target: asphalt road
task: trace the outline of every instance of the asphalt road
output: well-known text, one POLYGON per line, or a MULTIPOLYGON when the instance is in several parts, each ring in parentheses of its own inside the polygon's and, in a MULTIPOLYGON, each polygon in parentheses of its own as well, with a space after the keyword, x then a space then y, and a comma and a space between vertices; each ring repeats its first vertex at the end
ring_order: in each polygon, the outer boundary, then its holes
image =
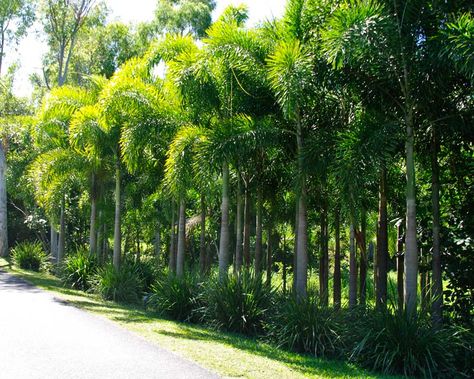
POLYGON ((0 271, 0 379, 21 379, 25 378, 46 379, 92 378, 96 379, 119 378, 217 378, 217 376, 194 363, 180 357, 153 344, 109 321, 80 310, 17 278, 0 271))

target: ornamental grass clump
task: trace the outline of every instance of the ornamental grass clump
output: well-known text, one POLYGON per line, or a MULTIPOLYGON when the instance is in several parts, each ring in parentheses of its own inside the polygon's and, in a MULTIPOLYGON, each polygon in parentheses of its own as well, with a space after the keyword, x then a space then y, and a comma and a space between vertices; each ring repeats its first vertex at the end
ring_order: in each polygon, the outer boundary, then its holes
POLYGON ((73 254, 69 255, 65 260, 60 271, 60 276, 63 283, 75 289, 86 291, 90 288, 92 280, 98 269, 97 259, 86 250, 80 250, 73 254))
POLYGON ((17 244, 12 250, 11 254, 14 265, 22 269, 34 271, 38 272, 41 271, 47 271, 50 266, 49 257, 45 253, 42 246, 40 242, 25 242, 17 244))

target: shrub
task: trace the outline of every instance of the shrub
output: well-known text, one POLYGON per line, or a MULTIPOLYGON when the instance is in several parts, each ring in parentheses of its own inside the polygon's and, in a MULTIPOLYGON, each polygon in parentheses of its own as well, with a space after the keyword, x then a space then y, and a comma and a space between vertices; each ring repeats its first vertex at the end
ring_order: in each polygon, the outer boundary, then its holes
POLYGON ((142 292, 149 292, 152 288, 152 287, 156 280, 157 276, 156 264, 154 260, 148 259, 143 259, 139 261, 127 261, 126 264, 130 266, 130 268, 136 272, 142 284, 142 292))
POLYGON ((206 306, 203 307, 203 314, 208 323, 216 327, 230 331, 250 335, 256 335, 262 332, 268 313, 274 302, 275 297, 275 293, 270 286, 262 282, 261 278, 254 275, 248 272, 242 272, 240 276, 232 276, 221 281, 217 279, 210 280, 204 293, 204 299, 206 306))
POLYGON ((411 316, 405 312, 392 312, 388 310, 371 312, 364 323, 359 322, 356 329, 360 335, 359 341, 353 349, 350 359, 359 363, 366 367, 388 374, 402 374, 406 376, 416 376, 431 377, 442 374, 444 376, 455 372, 455 352, 460 350, 462 343, 460 336, 452 327, 434 329, 425 315, 411 316))
POLYGON ((61 270, 61 279, 63 283, 72 287, 73 288, 81 290, 88 290, 90 287, 92 278, 93 278, 97 270, 97 259, 86 250, 80 250, 75 254, 68 256, 65 260, 61 270))
POLYGON ((140 279, 139 275, 134 267, 128 264, 124 264, 116 271, 113 265, 109 265, 99 270, 95 278, 93 288, 99 294, 105 299, 119 302, 136 303, 141 299, 143 285, 140 279))
POLYGON ((22 269, 30 270, 38 272, 41 270, 47 270, 50 265, 48 257, 43 250, 41 243, 37 242, 25 242, 17 244, 13 249, 11 253, 14 265, 22 269))
POLYGON ((188 274, 181 278, 177 277, 174 273, 170 273, 157 281, 153 287, 151 296, 149 297, 147 305, 162 315, 180 321, 184 321, 195 322, 199 321, 199 315, 197 311, 201 304, 199 300, 200 297, 199 292, 200 284, 197 275, 188 274))
POLYGON ((343 324, 340 313, 330 308, 320 306, 314 297, 309 297, 303 300, 297 300, 293 296, 289 298, 281 300, 273 312, 269 322, 266 327, 269 337, 277 346, 292 350, 301 353, 308 353, 317 357, 338 356, 342 354, 344 345, 343 340, 343 324))

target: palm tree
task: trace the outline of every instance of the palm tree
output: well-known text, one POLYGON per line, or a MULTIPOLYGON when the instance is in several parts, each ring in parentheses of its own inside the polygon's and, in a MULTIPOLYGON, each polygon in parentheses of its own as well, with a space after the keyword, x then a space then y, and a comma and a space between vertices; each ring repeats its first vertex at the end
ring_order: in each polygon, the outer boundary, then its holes
POLYGON ((303 85, 311 73, 311 61, 308 53, 297 39, 293 39, 279 43, 274 52, 268 59, 269 73, 269 78, 274 92, 286 118, 295 125, 297 143, 298 165, 298 204, 296 254, 297 258, 296 285, 296 292, 298 297, 302 298, 306 296, 308 255, 307 250, 306 182, 304 174, 304 165, 302 153, 304 143, 303 139, 302 118, 301 110, 303 97, 303 85))

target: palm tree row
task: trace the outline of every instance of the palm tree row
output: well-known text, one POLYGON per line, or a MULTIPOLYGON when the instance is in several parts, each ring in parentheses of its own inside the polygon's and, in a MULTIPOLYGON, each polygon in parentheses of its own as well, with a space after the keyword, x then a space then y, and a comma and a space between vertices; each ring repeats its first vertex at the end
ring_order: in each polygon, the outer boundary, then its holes
POLYGON ((368 230, 375 230, 376 248, 374 261, 375 301, 380 308, 387 304, 390 219, 405 219, 403 269, 398 288, 408 313, 417 309, 419 249, 416 204, 416 149, 415 136, 431 135, 432 167, 432 261, 433 315, 436 322, 441 322, 442 288, 440 253, 439 168, 437 155, 443 128, 469 119, 472 108, 459 106, 469 100, 473 52, 468 42, 463 42, 463 28, 472 31, 473 22, 467 11, 468 5, 456 8, 427 1, 365 1, 345 2, 289 0, 284 18, 250 29, 245 27, 246 9, 230 6, 208 30, 205 38, 198 42, 190 36, 168 35, 155 42, 144 56, 127 62, 109 80, 91 76, 84 87, 61 86, 51 91, 38 112, 34 138, 39 153, 29 171, 38 203, 46 209, 52 225, 51 246, 56 242, 54 230, 60 228, 56 260, 60 263, 65 253, 65 219, 72 191, 88 191, 90 206, 89 250, 103 261, 109 259, 103 247, 106 204, 112 193, 115 207, 112 262, 118 270, 123 256, 122 246, 123 215, 146 208, 152 213, 156 227, 155 253, 163 259, 162 235, 168 233, 168 266, 178 277, 185 275, 190 218, 196 213, 200 228, 199 266, 202 273, 208 272, 215 245, 220 279, 227 277, 231 264, 236 275, 253 264, 256 273, 267 267, 267 280, 271 281, 274 253, 285 243, 288 235, 294 239, 293 288, 298 299, 307 297, 308 269, 314 267, 312 249, 317 251, 320 302, 328 305, 330 270, 333 266, 333 304, 341 307, 341 232, 349 231, 349 306, 367 302, 368 258, 372 244, 368 230), (404 208, 400 188, 402 175, 406 175, 404 208), (330 265, 329 248, 334 240, 335 259, 330 265), (217 225, 214 219, 217 202, 221 205, 217 225), (376 226, 369 226, 373 214, 377 214, 376 226), (156 67, 167 67, 163 73, 156 67), (450 69, 437 69, 446 64, 450 69))

